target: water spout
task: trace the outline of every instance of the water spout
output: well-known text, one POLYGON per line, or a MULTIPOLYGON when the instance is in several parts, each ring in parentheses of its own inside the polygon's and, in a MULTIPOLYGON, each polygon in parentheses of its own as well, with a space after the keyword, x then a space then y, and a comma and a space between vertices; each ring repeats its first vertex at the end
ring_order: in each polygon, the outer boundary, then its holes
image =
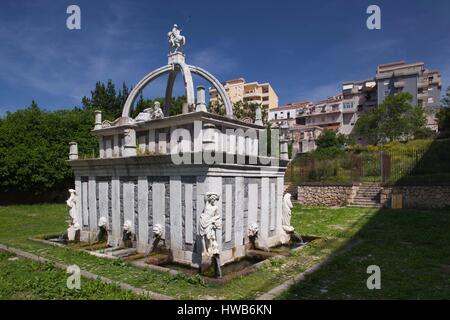
POLYGON ((153 227, 153 231, 154 239, 152 245, 150 246, 145 254, 148 255, 154 252, 156 249, 159 243, 162 238, 163 231, 163 227, 159 224, 157 224, 153 227))

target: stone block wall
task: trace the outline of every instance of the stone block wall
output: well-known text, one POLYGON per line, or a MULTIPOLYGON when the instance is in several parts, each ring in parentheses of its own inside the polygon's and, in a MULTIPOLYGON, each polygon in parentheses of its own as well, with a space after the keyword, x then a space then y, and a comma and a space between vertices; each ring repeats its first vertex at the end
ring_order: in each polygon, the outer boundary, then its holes
POLYGON ((358 187, 357 185, 317 185, 310 184, 306 185, 300 185, 298 188, 298 200, 301 204, 323 206, 345 206, 350 203, 356 194, 358 187))
POLYGON ((450 207, 450 186, 392 186, 390 187, 383 187, 381 194, 381 202, 386 204, 389 208, 391 204, 391 194, 402 194, 403 198, 403 208, 441 208, 450 207))

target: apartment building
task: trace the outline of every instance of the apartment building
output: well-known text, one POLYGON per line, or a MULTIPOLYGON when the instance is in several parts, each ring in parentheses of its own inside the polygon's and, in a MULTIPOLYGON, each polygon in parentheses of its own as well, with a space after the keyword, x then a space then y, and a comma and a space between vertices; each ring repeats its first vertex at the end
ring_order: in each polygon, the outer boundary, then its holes
POLYGON ((278 124, 276 125, 286 124, 292 126, 296 124, 296 120, 299 110, 305 108, 311 104, 311 102, 294 102, 292 103, 288 103, 287 105, 278 107, 279 108, 273 108, 269 110, 268 119, 272 124, 278 124))
POLYGON ((316 148, 316 140, 324 130, 331 130, 347 135, 351 133, 356 123, 358 110, 357 104, 350 98, 344 99, 344 95, 340 94, 335 96, 330 97, 325 100, 309 104, 297 110, 297 115, 295 125, 291 125, 289 129, 290 137, 293 142, 293 149, 298 153, 310 152, 316 148))
POLYGON ((338 95, 327 98, 326 100, 312 103, 298 112, 296 121, 296 125, 314 127, 319 127, 323 129, 333 130, 338 132, 347 134, 351 131, 354 124, 351 120, 358 109, 352 104, 344 103, 343 95, 338 95))
POLYGON ((377 96, 378 104, 382 104, 386 97, 401 92, 408 92, 413 96, 412 104, 421 106, 424 108, 427 120, 427 127, 437 132, 438 130, 438 123, 436 118, 436 114, 440 106, 442 83, 441 75, 439 71, 426 69, 424 63, 420 62, 408 64, 403 61, 399 61, 386 64, 378 65, 375 79, 377 82, 377 96))
MULTIPOLYGON (((257 103, 269 109, 273 109, 278 107, 279 100, 277 95, 270 83, 264 83, 252 82, 248 83, 242 78, 231 80, 223 82, 224 87, 228 94, 230 99, 233 104, 239 101, 247 102, 252 103, 257 103)), ((210 87, 209 91, 210 97, 210 103, 218 102, 220 98, 219 97, 216 89, 210 87)))
POLYGON ((377 81, 378 93, 378 104, 382 104, 386 97, 401 92, 409 92, 413 97, 412 104, 421 106, 425 108, 430 107, 439 107, 440 103, 442 84, 440 72, 426 69, 424 63, 422 62, 408 64, 402 61, 378 65, 375 80, 377 81))

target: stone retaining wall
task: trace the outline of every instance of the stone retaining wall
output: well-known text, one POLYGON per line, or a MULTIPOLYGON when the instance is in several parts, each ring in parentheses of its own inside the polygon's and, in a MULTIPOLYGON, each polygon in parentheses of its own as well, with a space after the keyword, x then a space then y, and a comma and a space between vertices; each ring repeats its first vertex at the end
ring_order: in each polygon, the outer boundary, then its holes
POLYGON ((298 201, 303 204, 309 205, 326 206, 345 206, 351 202, 355 195, 359 185, 302 185, 298 187, 298 201))
MULTIPOLYGON (((402 194, 404 208, 441 208, 450 207, 450 186, 387 186, 381 188, 381 203, 387 207, 391 207, 391 198, 392 194, 402 194)), ((298 186, 298 199, 299 203, 307 205, 328 206, 345 206, 351 203, 359 188, 359 184, 351 185, 319 185, 309 184, 298 186)))
POLYGON ((388 208, 391 204, 391 194, 402 194, 404 208, 441 208, 450 207, 450 186, 393 186, 391 187, 384 187, 381 192, 381 199, 382 203, 385 202, 388 208))

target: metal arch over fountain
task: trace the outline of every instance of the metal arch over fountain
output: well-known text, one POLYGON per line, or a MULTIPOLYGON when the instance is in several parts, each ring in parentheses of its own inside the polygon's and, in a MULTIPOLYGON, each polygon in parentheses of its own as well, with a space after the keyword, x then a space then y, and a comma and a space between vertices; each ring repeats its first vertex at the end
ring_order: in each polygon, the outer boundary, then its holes
MULTIPOLYGON (((164 66, 153 71, 146 75, 136 86, 129 95, 124 105, 122 117, 130 117, 130 112, 135 101, 144 88, 154 80, 165 74, 169 74, 166 90, 164 110, 167 116, 170 107, 174 83, 178 73, 182 74, 184 81, 188 107, 194 109, 195 105, 194 84, 193 85, 192 73, 196 74, 209 82, 218 92, 224 104, 227 117, 232 118, 233 114, 232 105, 224 87, 215 77, 205 70, 197 66, 189 65, 185 63, 185 57, 183 53, 179 51, 185 43, 184 36, 181 44, 176 44, 170 40, 176 36, 172 35, 177 32, 180 37, 180 30, 175 24, 168 36, 171 50, 168 56, 168 65, 164 66)), ((196 111, 206 111, 205 107, 201 106, 200 108, 196 108, 196 111)))

